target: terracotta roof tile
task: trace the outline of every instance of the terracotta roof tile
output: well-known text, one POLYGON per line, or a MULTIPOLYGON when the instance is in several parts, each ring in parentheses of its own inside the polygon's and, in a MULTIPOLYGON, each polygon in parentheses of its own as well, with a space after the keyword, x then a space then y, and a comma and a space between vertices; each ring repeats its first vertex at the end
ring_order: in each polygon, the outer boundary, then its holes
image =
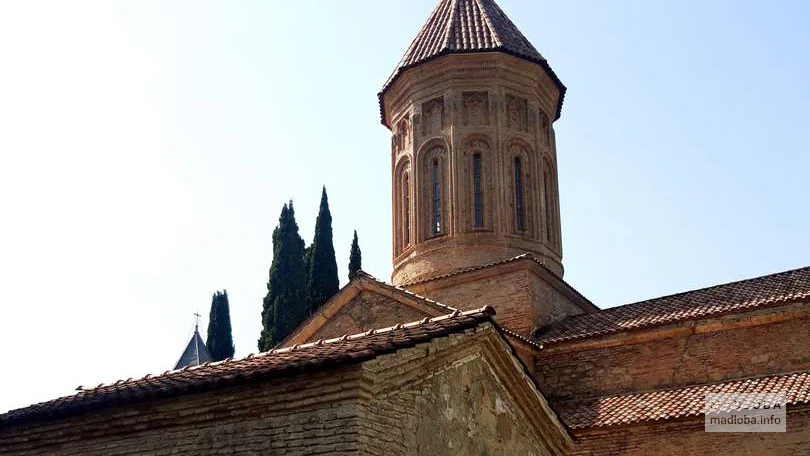
POLYGON ((405 53, 397 66, 401 68, 412 66, 443 53, 500 50, 507 50, 532 60, 545 60, 542 56, 524 36, 493 0, 443 0, 436 7, 405 53))
POLYGON ((555 325, 542 329, 538 335, 539 343, 548 344, 618 333, 624 331, 651 327, 752 309, 806 300, 810 300, 810 267, 798 269, 676 294, 603 310, 598 312, 570 317, 555 325))
POLYGON ((501 332, 513 340, 522 344, 530 347, 536 350, 542 350, 542 345, 533 340, 523 336, 515 332, 505 328, 499 326, 501 332))
POLYGON ((705 412, 705 394, 710 393, 785 393, 788 405, 806 404, 810 402, 810 372, 798 372, 788 374, 731 381, 713 384, 693 386, 675 389, 643 392, 600 397, 565 403, 554 404, 554 408, 567 426, 572 429, 580 429, 607 426, 623 425, 647 421, 703 416, 705 412))
MULTIPOLYGON (((545 59, 521 32, 493 0, 441 0, 408 48, 394 71, 384 85, 380 93, 380 104, 382 109, 382 95, 402 72, 417 65, 440 56, 449 54, 496 51, 506 53, 541 65, 561 90, 561 95, 565 93, 565 87, 548 65, 545 59)), ((561 96, 555 119, 559 117, 562 104, 561 96)), ((383 113, 383 123, 386 123, 383 113)))
POLYGON ((199 392, 226 384, 239 383, 251 380, 278 377, 307 370, 327 368, 369 360, 377 356, 472 328, 485 321, 491 321, 495 311, 489 306, 480 309, 463 312, 457 310, 450 314, 338 338, 319 341, 247 356, 240 359, 209 363, 165 372, 157 376, 148 375, 137 380, 130 379, 90 388, 79 388, 76 394, 14 410, 0 416, 0 425, 5 425, 42 419, 58 418, 92 410, 192 392, 199 392))

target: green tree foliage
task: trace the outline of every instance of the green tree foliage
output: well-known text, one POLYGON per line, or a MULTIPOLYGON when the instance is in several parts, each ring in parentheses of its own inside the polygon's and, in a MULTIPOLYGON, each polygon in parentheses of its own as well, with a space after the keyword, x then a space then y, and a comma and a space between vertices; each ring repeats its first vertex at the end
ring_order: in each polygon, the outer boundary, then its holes
POLYGON ((206 346, 213 360, 218 361, 233 357, 234 353, 234 349, 227 291, 223 290, 222 292, 216 291, 212 298, 207 335, 206 346))
POLYGON ((362 258, 361 251, 359 247, 358 238, 356 230, 355 229, 351 247, 349 263, 348 269, 349 271, 349 279, 351 280, 358 271, 361 270, 362 264, 361 266, 362 258))
POLYGON ((314 239, 307 253, 308 273, 307 279, 309 314, 313 313, 317 309, 337 292, 339 288, 339 283, 335 253, 333 242, 332 219, 329 207, 327 194, 324 186, 322 193, 319 211, 316 221, 314 239))
POLYGON ((292 201, 287 205, 283 206, 279 220, 279 224, 273 232, 273 260, 269 273, 268 292, 264 299, 262 316, 263 328, 258 343, 259 351, 265 351, 271 349, 293 331, 308 315, 306 285, 307 275, 304 257, 305 245, 296 223, 292 201))

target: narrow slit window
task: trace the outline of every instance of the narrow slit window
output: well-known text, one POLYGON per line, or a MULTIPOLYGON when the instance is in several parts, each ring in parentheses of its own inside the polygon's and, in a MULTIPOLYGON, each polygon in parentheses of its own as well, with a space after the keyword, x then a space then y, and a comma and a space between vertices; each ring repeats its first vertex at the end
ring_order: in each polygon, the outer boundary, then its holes
POLYGON ((544 171, 544 193, 545 211, 546 241, 551 243, 552 233, 552 215, 553 211, 552 204, 551 185, 550 178, 548 171, 544 171))
POLYGON ((439 161, 438 159, 434 159, 432 163, 432 233, 435 234, 441 233, 442 229, 441 206, 441 189, 439 161))
POLYGON ((482 182, 481 155, 476 153, 473 157, 473 182, 474 204, 474 225, 476 228, 480 228, 484 226, 482 189, 482 182))
POLYGON ((519 233, 525 231, 525 211, 524 194, 522 176, 522 165, 520 157, 516 157, 514 160, 514 181, 515 203, 515 215, 516 229, 519 233))
POLYGON ((407 173, 404 178, 403 185, 403 246, 406 247, 410 244, 410 201, 409 178, 407 173))

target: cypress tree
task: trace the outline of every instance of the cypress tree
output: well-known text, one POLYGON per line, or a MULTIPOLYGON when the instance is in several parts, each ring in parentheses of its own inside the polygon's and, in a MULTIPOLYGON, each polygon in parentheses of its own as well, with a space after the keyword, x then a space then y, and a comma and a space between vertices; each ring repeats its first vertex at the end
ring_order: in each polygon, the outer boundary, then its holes
POLYGON ((305 244, 300 236, 294 213, 293 204, 291 200, 288 205, 283 206, 278 224, 273 233, 273 260, 269 273, 268 292, 264 299, 262 316, 263 328, 258 343, 259 351, 265 351, 271 349, 287 336, 307 317, 306 297, 306 270, 304 258, 305 244))
POLYGON ((207 335, 206 346, 214 361, 220 361, 228 358, 232 358, 234 354, 234 349, 227 291, 223 290, 223 292, 216 291, 212 298, 207 335))
POLYGON ((361 251, 359 247, 358 238, 356 230, 355 229, 353 240, 351 246, 350 256, 348 268, 349 272, 349 279, 351 280, 358 271, 361 270, 361 266, 362 258, 361 251))
POLYGON ((308 271, 307 286, 309 294, 308 304, 309 306, 308 313, 311 314, 336 293, 339 288, 339 282, 333 241, 332 224, 332 217, 329 209, 327 193, 323 187, 318 216, 316 220, 314 238, 307 255, 308 271))

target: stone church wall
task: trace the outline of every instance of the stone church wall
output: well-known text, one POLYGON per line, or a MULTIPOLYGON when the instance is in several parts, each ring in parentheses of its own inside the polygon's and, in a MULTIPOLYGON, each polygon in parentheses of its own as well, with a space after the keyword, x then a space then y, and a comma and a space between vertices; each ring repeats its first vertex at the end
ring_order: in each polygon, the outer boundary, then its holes
MULTIPOLYGON (((794 318, 779 322, 694 334, 688 332, 660 339, 631 341, 622 345, 581 350, 543 350, 536 357, 536 371, 541 390, 550 398, 560 398, 576 396, 591 396, 658 388, 665 388, 810 369, 810 357, 807 353, 807 342, 810 338, 810 318, 794 318)), ((743 314, 732 317, 738 321, 753 318, 743 314)), ((784 310, 774 309, 768 313, 777 316, 784 310)))
POLYGON ((515 397, 527 397, 528 379, 520 377, 506 346, 492 325, 483 330, 473 329, 379 357, 357 365, 245 385, 222 387, 213 391, 180 396, 81 414, 70 418, 0 428, 0 456, 98 456, 167 455, 182 456, 233 455, 237 456, 354 455, 439 455, 470 456, 508 454, 541 456, 551 454, 536 428, 541 425, 557 448, 567 448, 568 443, 558 422, 552 421, 534 402, 530 418, 515 397), (487 360, 494 343, 501 358, 508 360, 508 379, 487 360), (522 393, 514 391, 515 376, 524 382, 522 393))
MULTIPOLYGON (((485 357, 474 346, 464 357, 443 361, 448 363, 429 376, 415 372, 411 364, 402 362, 404 358, 424 358, 424 352, 417 349, 400 357, 381 359, 375 368, 381 367, 389 371, 372 386, 375 394, 368 407, 362 425, 368 436, 368 454, 384 456, 453 455, 503 455, 540 456, 552 454, 532 424, 532 418, 527 417, 516 404, 513 395, 493 371, 485 357)), ((451 340, 441 344, 452 344, 451 340)))
POLYGON ((654 423, 599 430, 576 432, 574 436, 576 442, 571 456, 613 456, 617 455, 632 456, 685 456, 715 454, 747 456, 782 456, 810 454, 810 410, 806 407, 793 409, 789 406, 785 433, 705 433, 703 418, 676 422, 654 423))
POLYGON ((357 454, 360 429, 358 421, 359 407, 357 397, 360 374, 357 369, 344 369, 279 382, 224 388, 212 392, 189 395, 80 415, 72 418, 23 426, 0 429, 0 455, 28 456, 39 455, 61 456, 186 455, 324 455, 357 454))

